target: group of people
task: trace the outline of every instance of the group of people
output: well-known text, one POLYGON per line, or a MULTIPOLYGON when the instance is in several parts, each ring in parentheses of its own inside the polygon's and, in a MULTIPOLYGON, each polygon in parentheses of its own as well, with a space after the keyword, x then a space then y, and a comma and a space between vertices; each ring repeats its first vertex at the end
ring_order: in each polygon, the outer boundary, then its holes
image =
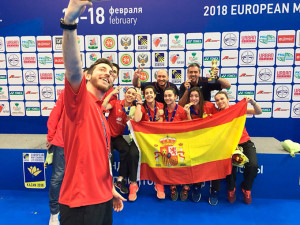
MULTIPOLYGON (((210 83, 208 78, 200 77, 200 67, 197 63, 189 65, 187 72, 187 80, 181 85, 179 91, 175 84, 169 82, 168 72, 164 69, 157 71, 155 82, 141 83, 139 78, 143 68, 139 68, 134 72, 133 86, 126 89, 124 100, 116 98, 122 87, 113 87, 113 81, 118 77, 119 67, 106 59, 99 59, 83 72, 81 68, 80 53, 77 42, 77 25, 75 21, 87 7, 92 6, 91 1, 70 0, 65 16, 61 20, 60 25, 63 30, 63 54, 66 73, 65 87, 49 117, 48 124, 47 148, 53 151, 53 171, 49 191, 51 215, 49 225, 59 224, 58 213, 60 213, 60 221, 62 225, 91 224, 112 224, 112 210, 119 211, 123 210, 123 201, 127 200, 116 191, 115 187, 123 194, 129 193, 128 201, 136 201, 139 187, 137 183, 137 172, 139 156, 139 152, 135 142, 126 140, 123 136, 127 121, 131 119, 135 121, 168 122, 188 120, 204 117, 217 113, 230 107, 227 93, 220 90, 231 86, 226 79, 218 77, 218 69, 214 70, 216 78, 214 83, 210 83), (118 150, 120 157, 120 163, 119 176, 113 185, 111 161, 113 150, 118 150), (217 108, 210 101, 212 90, 219 90, 215 97, 217 108), (109 113, 108 118, 104 116, 105 111, 109 113), (129 190, 126 183, 127 177, 129 181, 129 190), (142 92, 144 96, 144 102, 142 96, 142 92)), ((244 150, 244 154, 249 158, 249 162, 245 164, 244 179, 241 185, 245 203, 251 204, 251 190, 258 168, 255 147, 245 128, 239 144, 244 150)), ((192 200, 196 202, 200 201, 202 183, 195 184, 182 184, 180 195, 176 185, 170 185, 170 196, 173 201, 177 201, 179 194, 181 200, 185 201, 188 197, 189 190, 192 189, 192 200)), ((236 168, 232 167, 232 174, 226 177, 228 201, 232 203, 236 200, 235 192, 236 168)), ((220 180, 214 180, 211 185, 209 203, 215 206, 218 202, 218 193, 221 187, 220 180)), ((261 109, 253 99, 247 97, 246 101, 254 107, 246 111, 250 114, 261 114, 261 109)), ((155 190, 159 199, 165 199, 165 189, 163 184, 155 183, 155 190)))

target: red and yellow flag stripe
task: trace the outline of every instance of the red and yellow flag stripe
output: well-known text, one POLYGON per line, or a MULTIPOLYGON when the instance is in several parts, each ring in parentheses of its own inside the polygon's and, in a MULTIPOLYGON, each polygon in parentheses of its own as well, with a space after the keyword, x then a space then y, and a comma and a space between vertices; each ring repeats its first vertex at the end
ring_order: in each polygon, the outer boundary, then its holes
POLYGON ((142 180, 151 180, 158 183, 165 184, 182 184, 195 183, 210 180, 221 179, 231 173, 231 156, 237 145, 241 137, 245 122, 247 106, 245 99, 230 108, 217 113, 212 116, 201 119, 168 123, 169 122, 143 122, 135 123, 133 120, 128 123, 131 133, 140 151, 140 161, 138 177, 142 180))

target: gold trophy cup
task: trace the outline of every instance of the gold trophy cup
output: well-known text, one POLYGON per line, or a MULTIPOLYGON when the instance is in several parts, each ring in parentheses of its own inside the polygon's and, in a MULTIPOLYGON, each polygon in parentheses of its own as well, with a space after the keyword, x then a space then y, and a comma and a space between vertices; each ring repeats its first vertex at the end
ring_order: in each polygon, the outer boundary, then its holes
POLYGON ((216 83, 217 81, 217 75, 215 75, 215 70, 217 69, 217 65, 218 61, 217 59, 213 59, 212 62, 212 64, 210 74, 211 76, 208 80, 209 83, 216 83))

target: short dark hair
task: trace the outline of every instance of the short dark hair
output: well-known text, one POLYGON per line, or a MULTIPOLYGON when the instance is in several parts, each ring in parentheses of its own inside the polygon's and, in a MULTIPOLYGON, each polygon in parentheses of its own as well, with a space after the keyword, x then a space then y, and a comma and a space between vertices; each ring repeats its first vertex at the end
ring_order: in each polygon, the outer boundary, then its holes
POLYGON ((170 90, 175 94, 173 95, 177 96, 177 92, 176 92, 175 88, 171 87, 167 87, 166 89, 165 87, 164 93, 169 90, 170 90))
POLYGON ((112 63, 113 66, 117 68, 117 73, 119 76, 119 69, 120 69, 118 64, 114 63, 112 63))
POLYGON ((95 63, 90 66, 87 72, 88 74, 92 74, 95 68, 98 64, 103 64, 101 63, 106 64, 108 65, 112 68, 113 65, 110 60, 109 60, 105 58, 99 58, 99 59, 95 61, 95 63))
POLYGON ((193 63, 189 65, 187 69, 189 70, 190 67, 198 67, 199 71, 199 73, 201 69, 199 64, 197 63, 193 63))

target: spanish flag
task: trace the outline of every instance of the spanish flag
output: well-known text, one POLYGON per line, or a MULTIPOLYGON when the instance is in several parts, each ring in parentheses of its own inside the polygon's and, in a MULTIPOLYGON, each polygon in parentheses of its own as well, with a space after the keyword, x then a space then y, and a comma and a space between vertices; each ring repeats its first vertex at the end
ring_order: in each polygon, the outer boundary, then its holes
POLYGON ((128 122, 129 129, 140 152, 140 162, 138 170, 138 179, 143 180, 150 180, 158 183, 167 185, 176 184, 188 184, 224 178, 231 173, 232 164, 231 163, 231 156, 239 142, 245 124, 247 108, 247 102, 243 100, 227 109, 205 118, 186 121, 172 122, 151 122, 145 121, 137 123, 132 120, 128 122))

